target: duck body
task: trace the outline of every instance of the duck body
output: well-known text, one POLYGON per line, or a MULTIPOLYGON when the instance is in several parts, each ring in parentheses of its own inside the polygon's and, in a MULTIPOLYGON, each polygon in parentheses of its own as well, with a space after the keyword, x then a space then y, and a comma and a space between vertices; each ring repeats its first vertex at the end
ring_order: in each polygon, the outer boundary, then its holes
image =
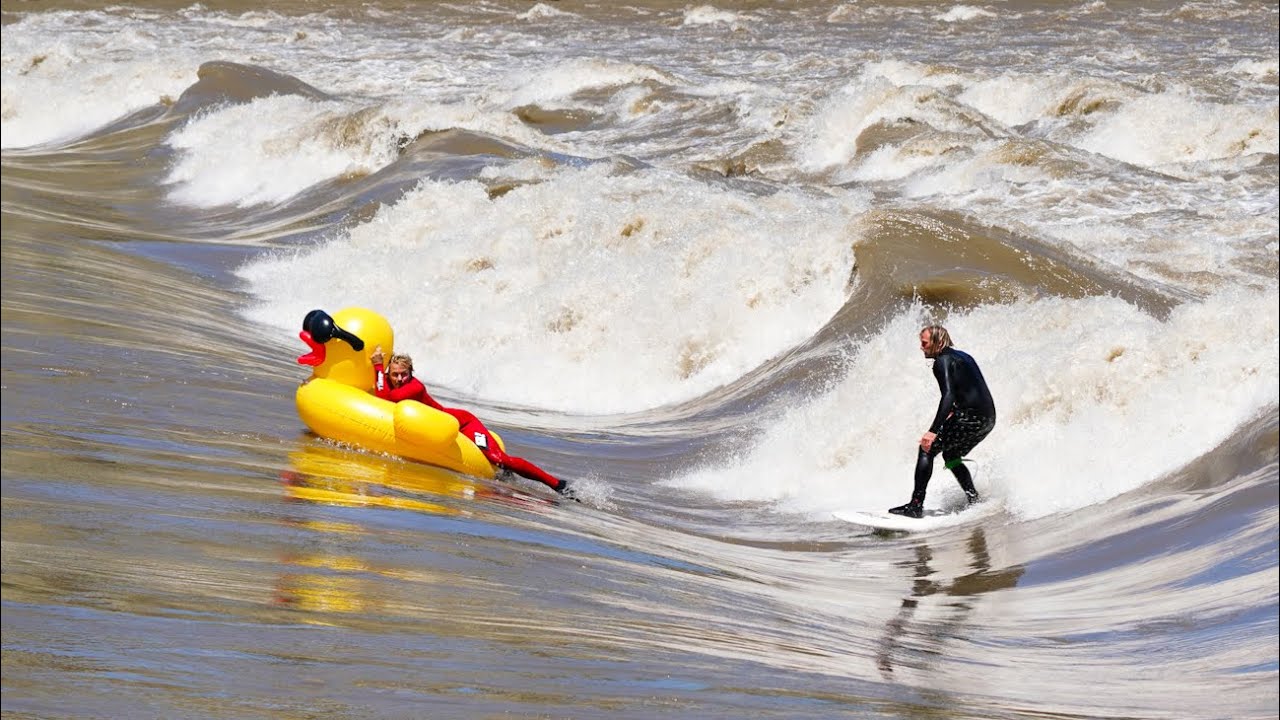
POLYGON ((413 400, 394 402, 379 398, 371 392, 375 378, 375 370, 368 356, 374 347, 381 346, 388 358, 393 351, 394 334, 386 320, 372 311, 362 308, 344 308, 331 318, 319 310, 309 314, 300 335, 313 351, 299 358, 299 363, 313 366, 313 374, 298 387, 295 398, 300 420, 317 435, 367 450, 395 455, 483 478, 493 478, 496 470, 470 439, 459 432, 458 422, 453 416, 413 400), (323 323, 314 321, 317 312, 339 329, 336 335, 323 328, 323 323))

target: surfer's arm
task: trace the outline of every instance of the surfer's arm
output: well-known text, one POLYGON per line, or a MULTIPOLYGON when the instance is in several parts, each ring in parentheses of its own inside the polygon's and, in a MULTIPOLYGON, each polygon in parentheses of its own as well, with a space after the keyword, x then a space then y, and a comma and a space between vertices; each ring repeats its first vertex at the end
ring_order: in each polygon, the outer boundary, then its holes
MULTIPOLYGON (((375 385, 374 394, 381 399, 397 402, 408 400, 416 400, 435 409, 444 411, 444 407, 429 394, 422 382, 415 378, 411 378, 398 388, 391 388, 385 381, 375 385)), ((375 371, 380 379, 383 372, 381 366, 375 366, 375 371)))
POLYGON ((437 410, 446 411, 446 408, 432 397, 421 382, 414 378, 410 384, 416 384, 419 389, 419 394, 413 398, 437 410))
POLYGON ((385 372, 384 365, 384 357, 381 345, 378 345, 370 356, 370 360, 374 367, 375 373, 374 391, 377 396, 381 398, 386 399, 383 394, 389 387, 388 379, 385 372))
POLYGON ((936 434, 953 411, 956 400, 956 394, 953 386, 954 378, 953 358, 943 353, 934 362, 933 372, 938 383, 941 394, 938 408, 934 419, 929 428, 930 433, 936 434))

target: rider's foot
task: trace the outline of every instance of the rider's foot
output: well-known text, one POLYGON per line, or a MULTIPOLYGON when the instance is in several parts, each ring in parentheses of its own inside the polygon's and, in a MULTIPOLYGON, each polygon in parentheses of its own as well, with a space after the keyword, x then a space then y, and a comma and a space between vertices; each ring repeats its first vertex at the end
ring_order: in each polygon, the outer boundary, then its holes
POLYGON ((554 490, 567 498, 572 499, 581 503, 581 499, 577 497, 573 489, 570 485, 567 480, 560 479, 560 484, 554 490))
POLYGON ((922 518, 923 512, 921 503, 909 502, 909 503, 888 509, 888 513, 915 518, 922 518))
POLYGON ((981 498, 976 491, 966 491, 967 505, 971 506, 979 502, 981 498))

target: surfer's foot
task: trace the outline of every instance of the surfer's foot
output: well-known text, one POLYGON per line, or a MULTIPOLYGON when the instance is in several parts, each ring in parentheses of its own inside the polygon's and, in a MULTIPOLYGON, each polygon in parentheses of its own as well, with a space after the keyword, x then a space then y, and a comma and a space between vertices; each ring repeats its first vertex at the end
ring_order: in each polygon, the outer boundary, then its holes
POLYGON ((967 505, 971 506, 979 502, 980 498, 979 494, 975 491, 966 491, 965 493, 967 501, 967 505))
POLYGON ((577 497, 567 480, 560 479, 560 483, 554 490, 567 498, 572 499, 578 502, 582 501, 577 497))
POLYGON ((909 503, 896 507, 891 508, 887 511, 892 514, 915 518, 922 518, 923 512, 921 503, 910 502, 909 503))

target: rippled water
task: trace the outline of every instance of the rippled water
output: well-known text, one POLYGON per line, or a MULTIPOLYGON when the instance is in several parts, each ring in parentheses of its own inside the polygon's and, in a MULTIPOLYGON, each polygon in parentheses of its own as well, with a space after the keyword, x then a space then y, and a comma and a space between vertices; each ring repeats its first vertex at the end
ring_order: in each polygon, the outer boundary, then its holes
MULTIPOLYGON (((1274 718, 1277 714, 1280 312, 1278 308, 1277 13, 1274 4, 1228 3, 746 3, 202 4, 6 6, 3 12, 3 707, 6 718, 989 717, 1274 718), (584 502, 570 503, 529 482, 478 480, 311 436, 294 410, 303 313, 363 304, 386 315, 436 396, 482 415, 515 452, 574 482, 584 502), (915 346, 919 325, 938 319, 983 366, 1002 418, 973 461, 984 503, 955 519, 900 533, 838 522, 832 511, 899 504, 909 493, 914 444, 936 405, 937 389, 915 346)), ((964 498, 939 469, 926 506, 957 509, 964 498)))

